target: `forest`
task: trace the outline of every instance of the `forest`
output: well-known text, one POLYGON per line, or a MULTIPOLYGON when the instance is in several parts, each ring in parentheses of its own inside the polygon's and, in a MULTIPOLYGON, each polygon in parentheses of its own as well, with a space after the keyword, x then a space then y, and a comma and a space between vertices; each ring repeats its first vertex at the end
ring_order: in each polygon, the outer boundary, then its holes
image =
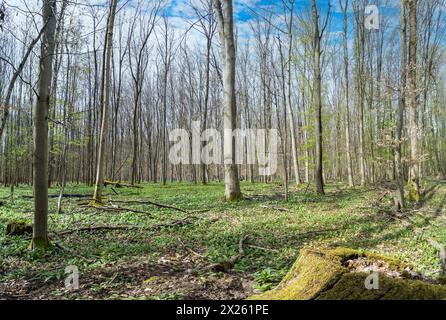
POLYGON ((4 0, 0 0, 0 300, 446 300, 446 0, 4 0))

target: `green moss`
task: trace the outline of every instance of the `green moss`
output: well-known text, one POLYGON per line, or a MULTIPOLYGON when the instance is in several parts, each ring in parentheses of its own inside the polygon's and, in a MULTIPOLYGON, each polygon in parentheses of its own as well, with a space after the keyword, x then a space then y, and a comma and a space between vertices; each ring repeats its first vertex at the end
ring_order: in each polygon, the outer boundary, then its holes
POLYGON ((7 224, 6 233, 6 235, 14 236, 19 235, 32 234, 33 230, 33 229, 32 225, 29 225, 26 221, 20 220, 13 220, 7 224))
POLYGON ((409 183, 409 200, 418 203, 421 201, 421 196, 419 192, 417 192, 416 185, 416 183, 414 179, 411 179, 409 183))
POLYGON ((407 268, 414 269, 411 265, 401 261, 394 258, 372 252, 366 252, 366 251, 347 248, 336 248, 332 249, 324 250, 325 254, 334 256, 340 258, 342 263, 348 260, 356 259, 361 257, 365 257, 371 261, 382 261, 388 264, 390 268, 399 270, 403 270, 407 268))
POLYGON ((252 300, 305 300, 312 299, 320 292, 337 282, 342 275, 347 270, 340 262, 340 258, 335 256, 327 256, 321 252, 309 249, 303 249, 299 257, 291 269, 278 286, 278 287, 270 291, 260 295, 251 297, 252 300))
POLYGON ((411 280, 390 278, 383 274, 379 273, 379 285, 377 290, 368 290, 364 284, 366 279, 369 274, 365 273, 345 273, 340 279, 331 289, 323 292, 316 298, 319 300, 433 300, 446 299, 446 287, 430 284, 417 280, 411 280))
POLYGON ((368 290, 365 286, 365 281, 369 273, 350 273, 348 269, 343 266, 343 262, 361 257, 366 257, 371 261, 379 260, 388 263, 389 267, 403 271, 407 265, 392 258, 379 255, 346 248, 336 248, 323 250, 303 249, 294 265, 278 286, 274 289, 262 294, 250 297, 249 300, 299 300, 322 299, 334 300, 355 299, 365 300, 388 299, 407 299, 411 300, 432 299, 446 299, 446 286, 434 285, 416 280, 390 278, 384 274, 379 274, 379 290, 368 290))
POLYGON ((38 237, 33 237, 30 244, 30 248, 34 251, 44 254, 47 250, 49 248, 53 246, 53 245, 47 237, 46 238, 38 237))
POLYGON ((236 202, 237 202, 242 199, 242 195, 239 193, 234 192, 230 193, 226 198, 226 201, 231 203, 236 202))

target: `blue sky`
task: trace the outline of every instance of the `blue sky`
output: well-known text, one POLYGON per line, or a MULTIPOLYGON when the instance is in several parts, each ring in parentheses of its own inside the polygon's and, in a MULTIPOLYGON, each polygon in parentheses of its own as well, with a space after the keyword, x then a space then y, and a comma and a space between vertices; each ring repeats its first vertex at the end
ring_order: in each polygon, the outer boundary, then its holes
MULTIPOLYGON (((282 0, 233 0, 234 4, 235 25, 238 31, 238 35, 243 38, 248 38, 252 36, 250 21, 254 19, 256 12, 262 15, 265 14, 265 10, 272 11, 280 15, 282 14, 282 0)), ((201 0, 167 0, 166 14, 169 16, 171 25, 181 33, 190 28, 190 24, 197 20, 195 14, 189 3, 192 2, 196 5, 200 4, 201 0)), ((396 28, 399 24, 399 0, 368 0, 372 4, 378 4, 381 16, 389 21, 387 27, 396 28)), ((27 11, 27 6, 38 11, 40 7, 40 0, 5 0, 13 17, 16 27, 23 25, 23 12, 27 11), (24 11, 18 11, 14 8, 19 8, 24 11)), ((86 5, 96 5, 96 7, 103 7, 105 13, 109 0, 78 0, 76 5, 71 7, 72 15, 82 21, 85 28, 85 33, 88 33, 91 28, 91 22, 87 11, 85 15, 77 14, 86 11, 86 5)), ((332 9, 331 12, 331 25, 327 31, 336 34, 342 30, 342 14, 339 4, 339 0, 331 0, 332 9)), ((311 10, 311 0, 295 0, 295 14, 300 15, 311 10)), ((322 20, 327 12, 328 0, 316 0, 321 14, 322 20)), ((189 40, 195 40, 192 42, 198 42, 202 41, 200 34, 190 29, 189 36, 189 40)), ((129 10, 138 0, 132 0, 126 6, 129 10)), ((349 14, 351 15, 349 19, 353 21, 351 5, 353 0, 350 0, 349 14)), ((349 23, 349 31, 351 37, 353 34, 353 23, 349 23)), ((128 0, 119 0, 120 5, 124 3, 128 0)))
MULTIPOLYGON (((243 28, 248 22, 254 18, 255 14, 253 10, 261 14, 267 10, 275 12, 280 15, 282 12, 282 0, 233 0, 234 4, 234 14, 236 27, 243 28)), ((387 25, 393 27, 397 27, 399 23, 399 0, 370 0, 369 3, 377 5, 380 11, 381 16, 387 20, 387 25)), ((199 3, 199 0, 169 0, 168 13, 173 17, 192 18, 194 12, 187 8, 190 1, 199 3)), ((342 31, 343 16, 339 4, 339 0, 331 0, 331 23, 329 31, 334 33, 342 31)), ((295 0, 295 14, 298 15, 311 10, 311 0, 295 0)), ((328 10, 328 0, 316 0, 322 20, 328 10)), ((351 4, 353 0, 349 0, 349 13, 351 21, 353 21, 351 4)), ((354 23, 349 23, 350 28, 354 23)))

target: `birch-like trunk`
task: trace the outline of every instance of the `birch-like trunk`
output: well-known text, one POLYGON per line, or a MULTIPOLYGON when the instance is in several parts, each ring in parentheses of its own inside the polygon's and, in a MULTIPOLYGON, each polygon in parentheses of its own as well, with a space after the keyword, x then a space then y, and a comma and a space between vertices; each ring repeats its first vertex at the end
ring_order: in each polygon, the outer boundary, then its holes
POLYGON ((419 149, 418 128, 417 83, 417 4, 417 0, 408 0, 409 10, 409 78, 408 88, 409 106, 409 127, 410 145, 411 149, 410 154, 410 171, 409 194, 410 200, 418 202, 421 200, 420 181, 420 168, 419 164, 420 160, 419 149))
POLYGON ((236 60, 233 27, 233 9, 232 0, 223 0, 223 5, 221 0, 215 0, 216 9, 219 25, 219 33, 221 45, 221 53, 224 66, 223 71, 224 105, 224 153, 225 175, 225 197, 227 201, 236 201, 241 198, 240 186, 236 161, 236 144, 233 132, 236 128, 236 107, 235 84, 235 64, 236 60))

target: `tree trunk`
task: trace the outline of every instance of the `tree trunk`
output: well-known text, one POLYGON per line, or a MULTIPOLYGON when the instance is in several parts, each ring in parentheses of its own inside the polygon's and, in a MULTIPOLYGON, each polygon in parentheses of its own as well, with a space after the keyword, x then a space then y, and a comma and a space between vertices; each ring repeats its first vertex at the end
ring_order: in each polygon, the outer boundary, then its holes
POLYGON ((45 251, 50 244, 48 237, 48 135, 48 114, 50 98, 50 91, 52 76, 52 66, 55 42, 56 17, 55 19, 56 4, 56 0, 43 0, 42 15, 45 28, 42 39, 40 61, 40 74, 38 86, 38 95, 34 112, 34 179, 33 183, 34 191, 34 204, 35 208, 34 217, 33 236, 31 245, 33 249, 45 251))
POLYGON ((410 200, 420 202, 421 198, 419 174, 419 163, 420 159, 419 150, 418 127, 417 89, 417 77, 416 79, 417 71, 417 55, 417 0, 408 0, 409 10, 409 27, 410 31, 409 48, 409 76, 408 91, 409 101, 409 116, 410 144, 411 148, 410 157, 410 172, 409 195, 410 200))
POLYGON ((315 174, 316 189, 318 194, 325 195, 323 177, 323 148, 322 144, 323 142, 322 113, 321 81, 321 36, 319 30, 319 19, 315 0, 312 0, 312 12, 314 33, 313 37, 314 71, 314 105, 316 109, 316 141, 315 174))
POLYGON ((401 0, 401 32, 402 54, 401 76, 400 93, 400 97, 398 109, 396 133, 395 138, 396 138, 395 159, 395 176, 397 184, 397 192, 395 198, 395 206, 397 210, 399 210, 405 207, 404 194, 404 189, 402 167, 402 150, 401 146, 402 142, 402 134, 404 118, 404 112, 406 101, 406 86, 407 78, 406 80, 407 62, 407 51, 406 12, 405 4, 406 0, 401 0))
POLYGON ((344 73, 345 101, 346 115, 345 117, 346 121, 345 125, 346 145, 347 166, 348 180, 349 188, 354 186, 351 154, 350 131, 350 123, 349 92, 349 68, 348 45, 348 24, 347 17, 348 5, 349 1, 345 0, 345 4, 346 5, 342 6, 342 0, 339 0, 339 2, 343 12, 343 28, 344 42, 343 46, 344 52, 344 73))
POLYGON ((219 25, 219 33, 221 45, 221 52, 224 64, 223 75, 224 99, 224 152, 225 174, 225 197, 227 201, 238 201, 241 197, 240 186, 236 161, 236 148, 235 139, 232 132, 236 129, 236 119, 237 115, 236 108, 235 83, 235 60, 236 62, 233 28, 233 9, 232 0, 223 0, 223 7, 220 0, 215 0, 215 4, 216 8, 219 25))
POLYGON ((91 205, 100 205, 102 200, 102 191, 104 179, 105 149, 105 143, 107 134, 108 114, 110 91, 110 75, 111 53, 113 42, 113 32, 117 0, 110 0, 110 9, 107 22, 107 30, 105 42, 103 77, 102 80, 102 99, 101 103, 102 115, 100 132, 99 143, 95 188, 91 205))

